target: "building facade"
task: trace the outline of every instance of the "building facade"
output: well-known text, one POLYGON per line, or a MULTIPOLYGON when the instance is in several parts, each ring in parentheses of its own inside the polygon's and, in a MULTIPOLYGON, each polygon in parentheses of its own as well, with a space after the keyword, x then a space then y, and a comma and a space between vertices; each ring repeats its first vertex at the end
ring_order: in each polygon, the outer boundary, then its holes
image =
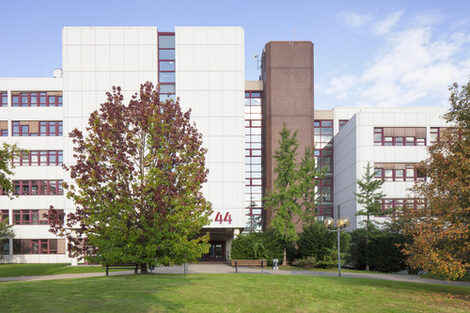
POLYGON ((120 86, 126 101, 139 89, 141 82, 150 81, 159 84, 163 99, 179 97, 183 110, 192 109, 191 119, 203 136, 203 145, 207 148, 206 165, 209 170, 208 181, 203 188, 204 195, 213 205, 212 222, 203 229, 211 235, 211 250, 202 260, 225 261, 230 259, 231 240, 243 231, 262 231, 271 220, 273 212, 263 209, 263 197, 266 190, 271 190, 275 177, 273 155, 278 146, 279 133, 283 126, 298 132, 299 152, 313 145, 318 166, 326 169, 326 175, 319 183, 320 198, 316 212, 319 217, 332 216, 341 208, 341 213, 353 219, 352 228, 358 227, 360 222, 354 215, 359 208, 355 201, 356 181, 362 176, 366 162, 373 164, 378 178, 385 179, 384 191, 387 195, 383 206, 398 206, 406 201, 406 189, 416 180, 423 179, 413 166, 427 155, 425 147, 433 141, 445 124, 441 118, 443 110, 428 108, 419 109, 405 108, 376 109, 372 108, 338 108, 320 111, 314 111, 313 46, 312 42, 268 42, 263 53, 260 81, 244 81, 244 30, 239 27, 176 27, 174 32, 161 32, 155 27, 67 27, 63 29, 62 46, 63 60, 62 69, 56 71, 53 78, 0 78, 0 141, 17 145, 29 152, 15 158, 15 199, 0 195, 0 218, 13 225, 16 238, 2 241, 3 262, 44 263, 74 262, 68 257, 65 241, 51 234, 43 215, 51 205, 67 213, 75 207, 65 196, 61 183, 71 181, 61 165, 73 164, 72 142, 67 134, 75 128, 85 129, 90 113, 106 100, 105 93, 115 86, 120 86))

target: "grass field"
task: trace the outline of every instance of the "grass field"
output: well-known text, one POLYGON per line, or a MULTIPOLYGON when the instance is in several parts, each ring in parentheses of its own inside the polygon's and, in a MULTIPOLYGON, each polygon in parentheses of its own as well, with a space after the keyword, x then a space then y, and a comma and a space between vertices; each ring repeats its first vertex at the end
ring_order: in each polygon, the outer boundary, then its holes
POLYGON ((357 312, 470 312, 470 288, 408 283, 363 279, 328 277, 289 276, 252 274, 194 274, 185 276, 181 275, 139 275, 27 282, 8 282, 0 283, 1 306, 0 311, 7 312, 191 312, 357 312))
POLYGON ((27 276, 60 274, 77 273, 102 272, 106 271, 100 266, 75 266, 73 267, 68 264, 0 264, 0 277, 27 276))

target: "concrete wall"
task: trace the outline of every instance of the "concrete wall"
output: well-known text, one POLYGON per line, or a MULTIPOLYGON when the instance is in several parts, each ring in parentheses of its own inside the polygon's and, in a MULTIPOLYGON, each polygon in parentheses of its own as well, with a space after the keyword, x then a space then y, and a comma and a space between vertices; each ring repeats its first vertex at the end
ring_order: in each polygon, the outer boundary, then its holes
POLYGON ((212 203, 214 212, 212 218, 213 220, 218 212, 225 218, 227 213, 231 214, 232 222, 212 222, 208 227, 232 227, 243 228, 245 224, 244 193, 245 178, 244 173, 244 83, 244 30, 239 27, 176 27, 175 31, 176 49, 176 93, 180 98, 183 110, 192 109, 192 119, 203 136, 204 145, 208 150, 206 158, 206 165, 209 170, 208 181, 205 185, 203 191, 207 199, 212 203))

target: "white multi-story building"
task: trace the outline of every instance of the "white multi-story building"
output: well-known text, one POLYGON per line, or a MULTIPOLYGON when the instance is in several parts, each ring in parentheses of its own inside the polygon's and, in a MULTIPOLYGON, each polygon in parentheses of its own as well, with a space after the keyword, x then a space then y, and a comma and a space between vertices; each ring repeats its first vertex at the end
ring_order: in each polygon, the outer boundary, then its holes
POLYGON ((54 78, 0 78, 0 141, 28 150, 28 154, 15 159, 15 199, 0 195, 0 219, 8 218, 15 232, 15 239, 3 241, 1 246, 5 262, 72 262, 67 256, 65 241, 48 232, 49 227, 43 215, 51 205, 66 212, 73 210, 74 204, 63 195, 62 183, 70 179, 61 164, 73 164, 72 142, 67 135, 73 128, 85 129, 90 113, 97 109, 113 86, 120 86, 126 99, 139 90, 140 84, 146 81, 159 82, 161 93, 171 98, 179 97, 183 110, 192 109, 192 119, 203 136, 203 144, 207 148, 206 165, 209 170, 208 181, 204 186, 204 195, 213 205, 212 222, 203 229, 211 234, 211 250, 202 260, 229 260, 231 240, 242 231, 258 231, 269 224, 272 214, 270 210, 263 211, 262 198, 265 190, 271 190, 276 174, 272 156, 278 147, 279 133, 284 124, 292 130, 298 130, 299 152, 305 147, 314 147, 319 166, 327 169, 327 176, 321 180, 319 188, 322 194, 316 213, 320 216, 333 216, 339 206, 342 216, 349 216, 353 222, 350 228, 359 227, 360 220, 354 215, 360 208, 355 201, 356 181, 361 178, 368 161, 374 167, 378 178, 384 179, 384 207, 400 207, 407 196, 406 189, 422 177, 413 166, 426 157, 426 147, 439 136, 439 129, 446 126, 441 117, 445 109, 433 108, 336 108, 332 110, 313 111, 313 44, 309 42, 268 42, 263 50, 261 81, 244 81, 244 30, 239 27, 176 27, 174 32, 159 32, 156 27, 68 27, 63 29, 62 47, 63 59, 62 69, 54 71, 54 78))
POLYGON ((174 33, 159 33, 156 27, 68 27, 63 29, 63 65, 54 78, 22 79, 0 79, 0 91, 1 95, 0 120, 3 142, 14 144, 29 151, 29 155, 17 160, 14 180, 17 197, 11 200, 4 196, 0 197, 0 206, 3 218, 7 217, 14 226, 15 239, 3 245, 5 260, 15 262, 68 262, 65 242, 48 232, 48 226, 41 216, 51 205, 66 212, 74 208, 73 203, 64 196, 61 183, 70 179, 60 165, 73 163, 72 143, 67 134, 75 128, 84 129, 87 125, 89 114, 106 100, 105 92, 110 91, 112 86, 120 86, 126 99, 138 91, 141 83, 148 81, 160 84, 162 93, 169 93, 171 98, 180 97, 183 110, 192 109, 191 119, 203 135, 203 144, 208 150, 206 157, 206 166, 209 170, 208 181, 204 186, 203 193, 213 206, 212 223, 204 228, 211 233, 211 253, 205 259, 229 259, 231 239, 245 227, 244 120, 244 30, 239 27, 177 27, 174 33))

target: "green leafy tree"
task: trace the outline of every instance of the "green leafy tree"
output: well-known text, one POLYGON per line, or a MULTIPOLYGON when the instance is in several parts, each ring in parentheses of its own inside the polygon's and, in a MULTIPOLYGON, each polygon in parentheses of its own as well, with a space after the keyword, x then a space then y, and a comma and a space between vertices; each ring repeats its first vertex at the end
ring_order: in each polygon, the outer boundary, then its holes
POLYGON ((89 261, 106 264, 129 263, 139 264, 145 273, 148 265, 193 262, 209 251, 208 235, 201 235, 201 228, 208 224, 212 205, 203 197, 201 189, 206 179, 205 157, 206 149, 202 148, 202 136, 190 122, 190 111, 182 112, 178 101, 160 102, 158 90, 149 81, 141 86, 139 94, 134 95, 128 105, 124 105, 120 87, 113 88, 113 92, 107 94, 109 100, 102 104, 100 110, 91 114, 86 135, 76 128, 69 134, 73 140, 76 163, 68 168, 75 183, 69 186, 67 196, 73 200, 77 206, 76 211, 67 215, 66 225, 74 231, 66 231, 57 210, 50 209, 51 231, 67 237, 70 256, 79 258, 84 254, 89 261))
POLYGON ((460 88, 456 83, 450 87, 450 112, 444 116, 449 125, 448 129, 441 129, 441 137, 436 143, 428 147, 429 158, 420 165, 420 169, 426 174, 428 180, 416 183, 412 191, 414 197, 426 199, 426 205, 417 207, 405 206, 401 218, 404 233, 412 238, 412 243, 404 245, 404 251, 408 257, 408 263, 414 268, 429 271, 436 275, 450 279, 457 279, 462 277, 470 270, 470 134, 470 81, 460 88))
POLYGON ((4 143, 2 148, 0 148, 0 187, 4 195, 12 196, 13 192, 13 185, 11 179, 12 174, 13 176, 13 169, 14 167, 13 162, 13 158, 15 154, 19 154, 21 152, 16 145, 9 145, 4 143))
MULTIPOLYGON (((14 165, 13 164, 13 159, 14 155, 19 153, 19 149, 14 145, 9 145, 4 143, 2 148, 0 148, 0 188, 3 194, 8 196, 11 198, 13 194, 13 185, 11 179, 13 172, 14 165)), ((9 225, 7 220, 2 220, 4 221, 0 221, 0 244, 4 245, 4 241, 10 238, 14 238, 15 235, 12 229, 12 225, 9 225)), ((4 256, 0 254, 0 259, 4 256)))
MULTIPOLYGON (((362 209, 356 212, 356 216, 365 216, 365 220, 360 223, 365 226, 366 232, 366 246, 368 245, 370 236, 377 226, 377 222, 373 217, 384 216, 390 212, 382 210, 381 203, 381 199, 385 197, 384 193, 380 191, 384 182, 374 178, 374 172, 369 162, 368 163, 365 172, 361 180, 357 180, 357 184, 359 188, 359 192, 355 193, 357 202, 362 205, 362 209)), ((366 270, 369 270, 369 264, 366 263, 366 270)), ((366 255, 366 260, 368 259, 366 255)))
POLYGON ((314 214, 314 210, 317 193, 316 188, 317 177, 322 175, 323 172, 317 170, 313 154, 310 149, 306 149, 302 160, 300 166, 296 164, 296 156, 298 147, 297 136, 297 130, 292 135, 285 125, 280 133, 281 139, 273 157, 276 161, 276 166, 274 170, 277 175, 274 181, 274 187, 272 191, 267 193, 265 200, 265 208, 273 210, 273 217, 270 226, 285 245, 283 260, 283 265, 287 265, 287 247, 293 243, 298 239, 298 235, 296 231, 296 225, 314 214))

